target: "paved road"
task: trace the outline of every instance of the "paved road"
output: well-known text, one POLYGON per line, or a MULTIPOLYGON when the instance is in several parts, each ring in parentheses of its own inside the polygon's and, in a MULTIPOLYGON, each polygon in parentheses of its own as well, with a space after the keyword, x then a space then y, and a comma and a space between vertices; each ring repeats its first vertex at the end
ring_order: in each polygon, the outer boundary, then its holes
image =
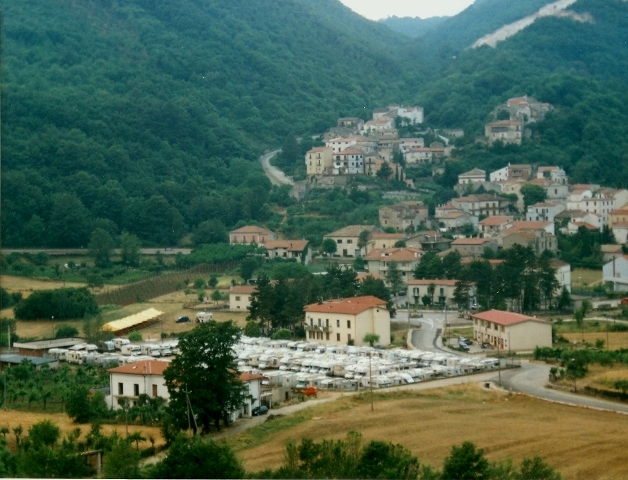
POLYGON ((282 150, 278 149, 265 154, 260 157, 260 162, 265 173, 268 177, 273 185, 281 186, 282 185, 294 185, 293 180, 288 177, 279 169, 275 167, 270 164, 270 159, 282 150))

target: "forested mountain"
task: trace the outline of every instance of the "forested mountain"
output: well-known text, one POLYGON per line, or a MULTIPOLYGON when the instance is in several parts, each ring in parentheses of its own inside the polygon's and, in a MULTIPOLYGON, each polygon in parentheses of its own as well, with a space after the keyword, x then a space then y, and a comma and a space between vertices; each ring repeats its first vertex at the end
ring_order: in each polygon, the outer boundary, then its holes
POLYGON ((402 17, 392 16, 378 21, 392 30, 412 38, 422 37, 432 32, 450 17, 432 17, 424 19, 417 17, 402 17))
POLYGON ((114 234, 127 230, 150 244, 172 244, 207 219, 217 219, 229 227, 241 221, 263 221, 270 185, 259 169, 255 157, 264 149, 281 143, 286 135, 322 131, 340 115, 362 113, 381 103, 404 100, 404 92, 416 91, 422 76, 421 55, 411 40, 356 15, 334 0, 275 0, 268 2, 205 0, 85 0, 28 0, 3 3, 4 34, 3 55, 3 115, 2 238, 4 246, 85 246, 91 230, 99 226, 114 234))
POLYGON ((622 0, 580 0, 570 9, 591 14, 595 23, 580 23, 564 18, 544 18, 494 48, 466 49, 477 38, 538 9, 545 0, 484 0, 443 23, 422 39, 409 38, 352 13, 336 0, 274 0, 270 2, 207 0, 25 0, 2 3, 4 28, 3 61, 2 243, 6 246, 86 246, 90 233, 99 226, 114 235, 127 231, 138 235, 146 245, 172 245, 210 219, 212 231, 220 232, 244 222, 266 222, 271 189, 255 158, 262 150, 282 144, 288 134, 303 135, 322 132, 346 114, 369 118, 372 108, 392 102, 424 105, 429 127, 464 127, 467 134, 441 182, 451 184, 457 171, 469 167, 497 168, 509 162, 545 162, 565 167, 573 180, 600 182, 628 187, 628 3, 622 0), (532 129, 533 136, 520 147, 484 147, 473 142, 494 107, 510 97, 526 94, 553 104, 557 110, 532 129))

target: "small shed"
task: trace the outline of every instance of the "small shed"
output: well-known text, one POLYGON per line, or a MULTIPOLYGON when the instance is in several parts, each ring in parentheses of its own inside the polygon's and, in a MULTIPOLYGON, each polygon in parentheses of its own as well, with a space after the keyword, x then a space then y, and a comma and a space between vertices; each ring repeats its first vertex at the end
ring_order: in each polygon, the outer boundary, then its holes
POLYGON ((86 340, 79 338, 63 338, 59 339, 53 339, 28 342, 17 342, 13 343, 13 347, 18 349, 18 354, 30 357, 44 357, 51 348, 69 348, 78 344, 82 344, 86 340))
POLYGON ((151 308, 136 314, 104 324, 100 330, 110 332, 117 336, 123 335, 129 332, 143 328, 158 322, 161 316, 165 312, 162 312, 153 308, 151 308))
POLYGON ((5 354, 0 356, 0 371, 4 371, 4 369, 8 367, 20 365, 24 360, 31 362, 35 367, 38 372, 43 364, 48 364, 51 369, 55 369, 58 367, 59 361, 58 359, 40 357, 28 356, 13 354, 5 354))

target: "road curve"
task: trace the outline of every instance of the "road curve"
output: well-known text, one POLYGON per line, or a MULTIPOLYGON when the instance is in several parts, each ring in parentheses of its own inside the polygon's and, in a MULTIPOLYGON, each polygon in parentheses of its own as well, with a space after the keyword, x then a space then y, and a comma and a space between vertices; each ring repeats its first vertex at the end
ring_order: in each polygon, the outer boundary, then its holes
POLYGON ((277 149, 270 152, 266 153, 260 157, 260 162, 265 173, 268 177, 273 185, 279 186, 284 185, 294 185, 293 180, 288 177, 279 169, 275 167, 270 164, 270 159, 274 156, 281 151, 281 149, 277 149))

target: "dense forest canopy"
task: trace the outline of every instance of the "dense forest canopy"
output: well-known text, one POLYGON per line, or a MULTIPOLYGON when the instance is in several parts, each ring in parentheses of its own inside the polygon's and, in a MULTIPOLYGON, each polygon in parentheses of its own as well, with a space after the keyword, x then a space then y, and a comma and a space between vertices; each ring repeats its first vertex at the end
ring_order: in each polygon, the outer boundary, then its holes
POLYGON ((341 116, 370 117, 372 109, 392 102, 424 105, 429 127, 465 127, 466 137, 460 141, 454 170, 468 167, 498 168, 509 162, 546 162, 563 166, 573 179, 628 187, 628 45, 627 4, 621 0, 579 0, 571 9, 592 14, 595 23, 579 23, 565 18, 545 18, 494 48, 464 49, 480 36, 536 10, 546 2, 485 0, 439 26, 424 38, 412 39, 354 14, 336 0, 278 0, 268 3, 210 0, 89 0, 85 2, 26 0, 3 3, 3 90, 2 241, 5 246, 86 246, 95 228, 107 230, 114 238, 124 231, 138 235, 145 245, 174 245, 212 219, 229 229, 249 222, 268 223, 271 214, 267 203, 276 198, 256 159, 263 150, 283 144, 287 136, 322 133, 341 116), (532 138, 519 147, 484 147, 473 144, 494 107, 509 97, 528 94, 557 107, 545 121, 533 126, 532 138))

